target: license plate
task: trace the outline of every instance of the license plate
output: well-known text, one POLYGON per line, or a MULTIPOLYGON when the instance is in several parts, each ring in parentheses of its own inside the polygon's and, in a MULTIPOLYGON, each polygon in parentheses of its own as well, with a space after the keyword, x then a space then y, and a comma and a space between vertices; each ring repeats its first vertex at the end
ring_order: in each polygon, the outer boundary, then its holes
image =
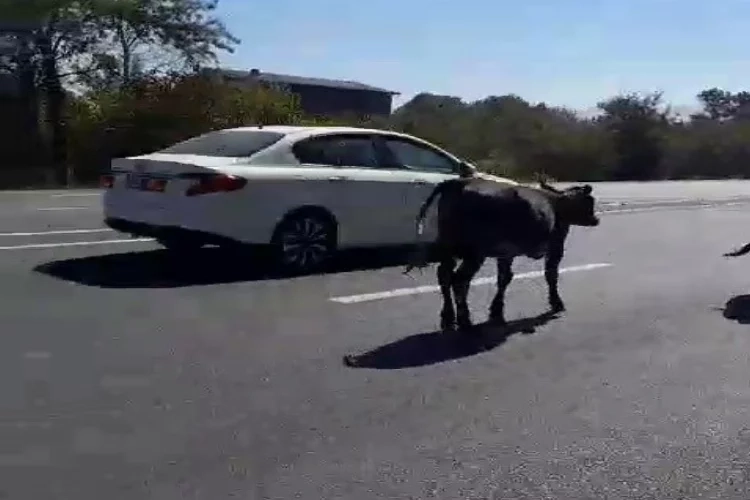
POLYGON ((167 183, 165 179, 156 178, 141 174, 134 174, 132 173, 127 175, 126 180, 126 185, 128 189, 158 192, 163 192, 167 183))
POLYGON ((126 178, 126 184, 127 188, 132 189, 136 189, 138 190, 143 189, 148 178, 146 176, 135 174, 128 174, 126 178))

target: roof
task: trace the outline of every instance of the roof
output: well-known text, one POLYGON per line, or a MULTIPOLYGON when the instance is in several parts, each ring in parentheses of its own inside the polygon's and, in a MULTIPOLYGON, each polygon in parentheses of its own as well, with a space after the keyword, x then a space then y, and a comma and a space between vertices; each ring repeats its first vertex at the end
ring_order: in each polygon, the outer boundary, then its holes
MULTIPOLYGON (((464 161, 453 153, 421 138, 413 135, 390 130, 359 127, 335 126, 299 126, 277 125, 269 125, 267 126, 249 126, 221 129, 213 132, 227 132, 231 131, 248 132, 264 131, 281 134, 285 136, 268 149, 272 151, 281 144, 288 147, 291 143, 311 137, 329 134, 346 133, 374 133, 406 138, 414 141, 423 143, 444 153, 456 161, 464 161)), ((498 176, 483 172, 477 172, 476 176, 481 178, 518 185, 519 183, 509 178, 498 176)), ((270 158, 275 158, 274 153, 271 152, 270 158)), ((268 156, 263 160, 269 160, 268 156)))
POLYGON ((333 133, 376 133, 383 134, 406 135, 391 130, 375 129, 359 127, 335 126, 301 126, 279 125, 265 125, 260 128, 257 126, 232 128, 223 130, 248 131, 255 131, 260 130, 298 137, 302 137, 333 133))
POLYGON ((457 159, 454 154, 426 141, 426 140, 416 136, 391 130, 344 126, 307 126, 265 125, 260 128, 258 126, 242 127, 223 129, 223 131, 236 131, 249 132, 262 130, 268 132, 283 134, 287 140, 293 141, 297 141, 312 137, 330 134, 365 133, 380 134, 399 137, 403 137, 425 143, 444 152, 450 156, 457 159))
POLYGON ((273 73, 263 72, 256 70, 247 71, 241 70, 221 69, 217 71, 228 77, 234 79, 248 79, 255 78, 262 82, 295 85, 327 87, 330 88, 367 91, 397 95, 400 93, 389 90, 369 85, 354 81, 299 76, 273 73))

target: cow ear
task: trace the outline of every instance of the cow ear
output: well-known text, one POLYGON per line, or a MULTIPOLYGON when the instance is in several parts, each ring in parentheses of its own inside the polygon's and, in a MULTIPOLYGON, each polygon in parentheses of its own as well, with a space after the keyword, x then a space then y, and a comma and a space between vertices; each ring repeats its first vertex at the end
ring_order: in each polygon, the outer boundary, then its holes
POLYGON ((583 193, 586 195, 588 195, 592 193, 592 186, 588 184, 587 184, 583 186, 583 193))

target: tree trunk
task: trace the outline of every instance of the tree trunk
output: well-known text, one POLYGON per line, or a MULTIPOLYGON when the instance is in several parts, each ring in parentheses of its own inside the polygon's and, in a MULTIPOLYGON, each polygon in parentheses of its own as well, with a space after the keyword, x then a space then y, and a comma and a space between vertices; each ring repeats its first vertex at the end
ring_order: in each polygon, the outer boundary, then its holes
POLYGON ((28 158, 30 165, 37 166, 42 157, 39 153, 42 145, 39 127, 39 103, 36 82, 36 68, 31 58, 32 50, 29 45, 28 34, 25 34, 19 50, 18 63, 18 69, 20 92, 20 97, 23 103, 23 114, 20 118, 20 126, 27 138, 26 150, 34 152, 33 158, 28 158))
POLYGON ((36 40, 37 48, 41 56, 42 84, 47 98, 46 121, 51 137, 51 160, 56 184, 68 186, 67 146, 64 113, 65 96, 50 38, 46 33, 40 33, 36 40))
POLYGON ((124 21, 121 20, 117 26, 117 35, 121 44, 122 56, 122 76, 121 83, 122 87, 126 87, 130 86, 132 78, 131 70, 132 62, 132 51, 122 24, 124 21))

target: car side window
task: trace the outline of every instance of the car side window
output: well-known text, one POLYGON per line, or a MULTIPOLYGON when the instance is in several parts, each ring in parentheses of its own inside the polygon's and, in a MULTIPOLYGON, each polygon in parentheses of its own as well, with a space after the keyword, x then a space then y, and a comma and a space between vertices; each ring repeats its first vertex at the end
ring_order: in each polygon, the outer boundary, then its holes
POLYGON ((385 143, 397 163, 411 169, 440 173, 454 173, 457 166, 455 162, 442 154, 423 145, 419 144, 399 138, 386 138, 385 143))
POLYGON ((293 146, 293 152, 301 163, 311 164, 373 168, 378 168, 378 159, 376 150, 370 137, 364 136, 327 136, 311 138, 300 142, 293 146))

